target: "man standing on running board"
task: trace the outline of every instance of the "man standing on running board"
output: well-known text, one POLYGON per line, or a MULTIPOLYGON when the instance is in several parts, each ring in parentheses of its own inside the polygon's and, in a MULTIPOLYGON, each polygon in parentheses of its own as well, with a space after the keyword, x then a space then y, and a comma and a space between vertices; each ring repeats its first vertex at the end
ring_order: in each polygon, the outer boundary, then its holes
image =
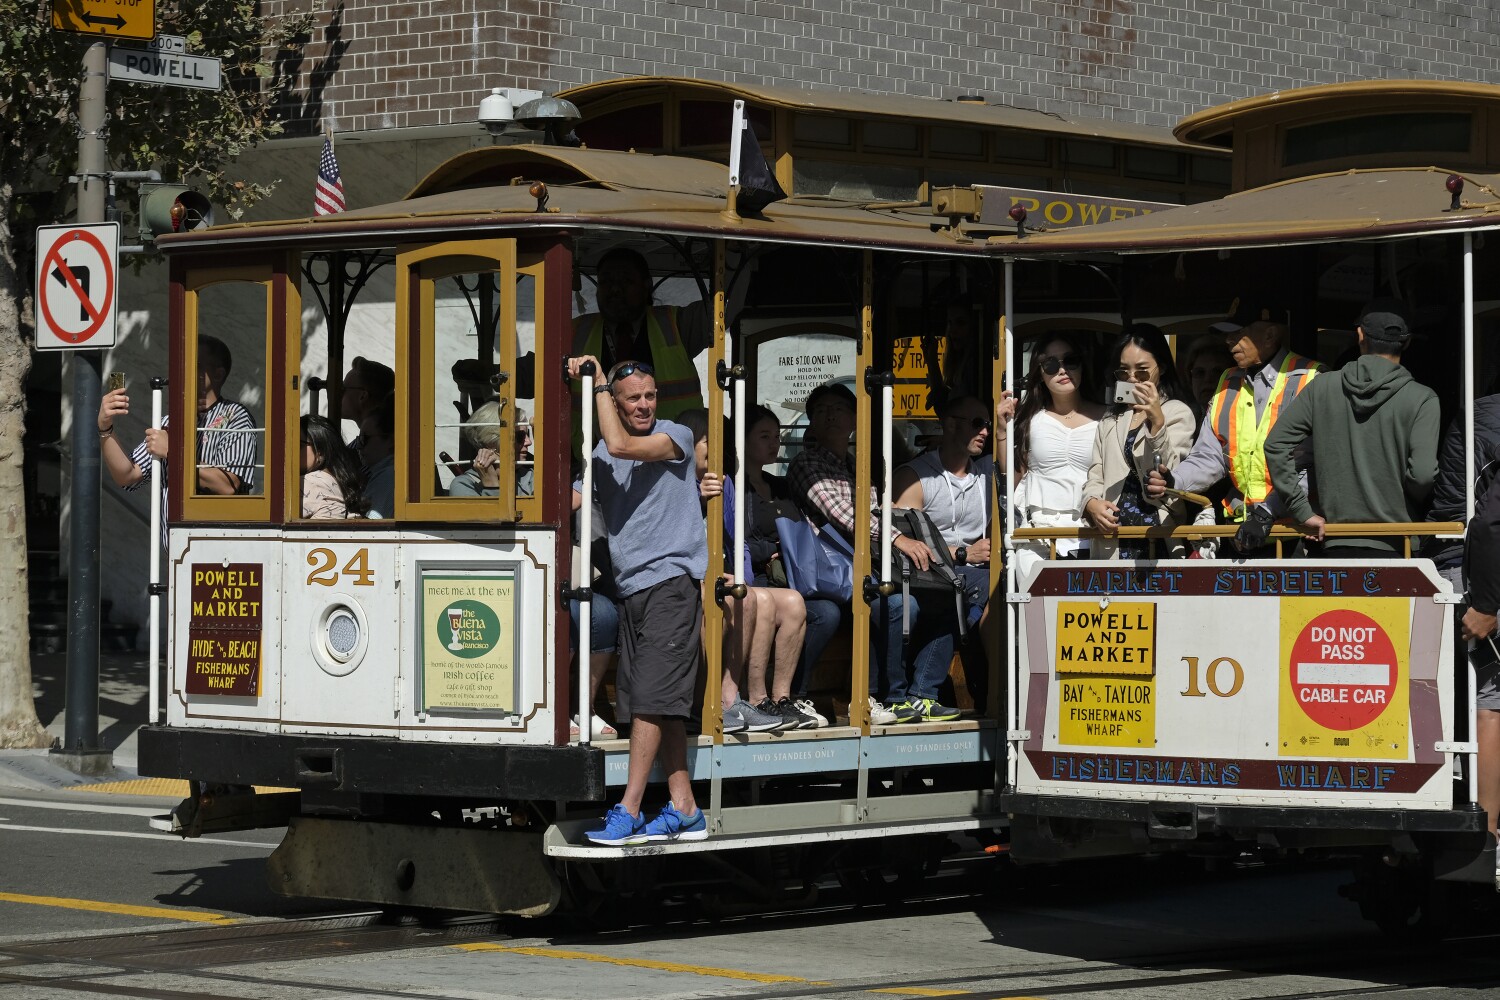
MULTIPOLYGON (((708 838, 707 816, 695 804, 687 769, 685 721, 693 709, 702 615, 701 584, 707 568, 707 543, 700 512, 692 433, 684 426, 656 418, 657 389, 652 366, 622 360, 596 388, 599 441, 592 455, 595 492, 602 510, 619 601, 620 629, 616 716, 631 723, 629 770, 623 799, 608 812, 601 827, 585 834, 594 844, 618 846, 655 841, 700 840, 708 838), (665 773, 671 800, 649 823, 643 815, 642 801, 651 768, 658 758, 665 773)), ((576 378, 587 362, 602 370, 593 355, 570 358, 569 373, 576 378)))

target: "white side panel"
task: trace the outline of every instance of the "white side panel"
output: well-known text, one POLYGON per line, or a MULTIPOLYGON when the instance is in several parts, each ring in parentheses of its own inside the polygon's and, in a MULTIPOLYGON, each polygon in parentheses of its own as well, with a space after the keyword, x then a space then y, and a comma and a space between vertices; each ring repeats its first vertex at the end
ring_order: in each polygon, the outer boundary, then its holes
POLYGON ((399 707, 402 739, 471 743, 552 744, 557 693, 553 683, 556 653, 552 639, 560 611, 556 596, 555 535, 536 531, 472 538, 407 535, 401 551, 402 601, 401 661, 410 666, 400 682, 399 707), (489 628, 463 629, 463 642, 448 627, 445 604, 493 616, 489 628), (472 648, 450 653, 449 639, 472 648), (471 697, 481 708, 462 704, 471 697), (508 676, 503 668, 506 660, 513 666, 508 676), (448 698, 437 691, 446 684, 448 698), (482 640, 476 650, 470 638, 482 640))
POLYGON ((329 531, 325 533, 290 533, 282 546, 281 589, 286 596, 280 645, 284 672, 281 685, 282 731, 328 734, 394 735, 398 722, 397 689, 403 661, 399 654, 401 627, 400 535, 329 531))
POLYGON ((172 617, 170 636, 167 717, 168 724, 273 731, 278 728, 282 669, 279 646, 284 593, 280 584, 281 536, 275 529, 173 528, 169 533, 168 596, 172 617), (228 677, 233 684, 244 684, 244 676, 232 674, 252 661, 229 643, 258 642, 258 694, 209 694, 200 689, 209 678, 228 677), (195 644, 213 644, 207 652, 196 656, 195 644), (200 599, 194 607, 195 576, 200 599), (220 675, 206 674, 207 670, 226 671, 220 675), (222 582, 210 575, 224 572, 222 582))
POLYGON ((1341 562, 1334 561, 1226 562, 1194 560, 1151 564, 1068 562, 1051 563, 1025 583, 1027 598, 1019 607, 1018 791, 1106 799, 1329 807, 1452 807, 1451 755, 1435 751, 1434 744, 1453 739, 1453 609, 1433 598, 1449 590, 1427 561, 1341 562))

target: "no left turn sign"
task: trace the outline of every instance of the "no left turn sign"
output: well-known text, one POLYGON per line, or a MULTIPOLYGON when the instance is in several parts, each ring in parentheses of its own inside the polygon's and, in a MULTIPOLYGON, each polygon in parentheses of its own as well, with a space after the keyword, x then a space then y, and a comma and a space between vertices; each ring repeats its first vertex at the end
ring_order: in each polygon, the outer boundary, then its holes
POLYGON ((44 226, 37 229, 36 305, 37 325, 36 349, 41 350, 110 348, 115 345, 117 320, 117 271, 119 223, 44 226))

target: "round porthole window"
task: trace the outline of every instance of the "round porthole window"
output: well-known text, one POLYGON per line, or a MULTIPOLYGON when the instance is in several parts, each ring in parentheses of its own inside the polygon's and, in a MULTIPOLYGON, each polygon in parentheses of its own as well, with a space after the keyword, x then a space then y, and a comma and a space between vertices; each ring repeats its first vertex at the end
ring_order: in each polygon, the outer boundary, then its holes
POLYGON ((313 654, 320 667, 327 673, 334 676, 343 676, 353 672, 361 662, 368 647, 368 625, 363 611, 358 603, 342 595, 335 595, 328 604, 314 619, 311 640, 313 654))

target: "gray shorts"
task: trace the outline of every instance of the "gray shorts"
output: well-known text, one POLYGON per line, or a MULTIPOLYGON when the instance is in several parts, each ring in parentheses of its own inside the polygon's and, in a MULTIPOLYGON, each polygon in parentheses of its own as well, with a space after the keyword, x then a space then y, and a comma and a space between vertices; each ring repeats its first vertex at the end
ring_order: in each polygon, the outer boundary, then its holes
POLYGON ((637 715, 686 718, 694 714, 696 680, 701 648, 702 604, 700 582, 682 574, 624 598, 619 602, 620 620, 617 686, 617 718, 624 722, 637 715))
MULTIPOLYGON (((1476 641, 1467 656, 1476 669, 1476 708, 1500 711, 1500 653, 1496 652, 1500 644, 1500 638, 1476 641)), ((1465 590, 1461 566, 1452 566, 1439 569, 1440 575, 1451 584, 1455 592, 1461 593, 1465 590)), ((1462 605, 1456 605, 1456 619, 1461 619, 1467 608, 1462 605)))

